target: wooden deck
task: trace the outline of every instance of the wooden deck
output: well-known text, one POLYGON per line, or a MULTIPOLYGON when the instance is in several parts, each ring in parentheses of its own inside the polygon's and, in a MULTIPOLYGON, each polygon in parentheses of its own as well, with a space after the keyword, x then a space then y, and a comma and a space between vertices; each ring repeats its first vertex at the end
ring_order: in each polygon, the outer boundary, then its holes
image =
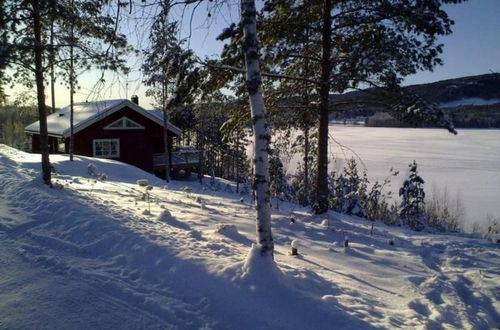
MULTIPOLYGON (((193 167, 200 165, 200 150, 192 150, 185 150, 174 152, 172 152, 171 161, 171 166, 176 168, 193 167)), ((153 154, 153 167, 156 168, 164 167, 166 164, 166 159, 165 154, 153 154)))

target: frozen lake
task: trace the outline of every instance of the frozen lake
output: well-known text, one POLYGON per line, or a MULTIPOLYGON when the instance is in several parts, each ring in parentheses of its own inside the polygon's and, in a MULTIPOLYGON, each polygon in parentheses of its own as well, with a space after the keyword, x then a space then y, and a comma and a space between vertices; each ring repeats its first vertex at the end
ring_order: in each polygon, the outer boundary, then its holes
MULTIPOLYGON (((456 137, 444 130, 434 129, 380 128, 352 126, 330 125, 330 159, 337 159, 340 165, 330 162, 330 169, 343 165, 343 160, 354 156, 352 149, 361 159, 366 167, 367 173, 371 181, 377 180, 381 181, 388 176, 390 167, 400 171, 399 176, 391 178, 393 191, 397 191, 408 172, 408 164, 416 159, 420 175, 425 181, 426 194, 431 194, 434 186, 439 189, 447 188, 449 197, 454 200, 459 193, 465 208, 466 223, 485 222, 488 215, 500 219, 500 130, 461 129, 456 137)), ((298 161, 302 156, 296 155, 286 167, 294 171, 298 161)), ((359 169, 363 168, 358 159, 359 169)))

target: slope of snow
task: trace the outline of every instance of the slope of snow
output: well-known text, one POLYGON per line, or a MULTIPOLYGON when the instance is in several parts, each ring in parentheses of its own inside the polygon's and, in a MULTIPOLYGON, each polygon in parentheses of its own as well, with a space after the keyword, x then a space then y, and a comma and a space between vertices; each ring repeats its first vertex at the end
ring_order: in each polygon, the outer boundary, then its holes
MULTIPOLYGON (((279 210, 273 209, 273 224, 276 247, 275 264, 261 259, 254 247, 255 215, 249 196, 211 188, 194 181, 165 183, 153 176, 129 165, 107 160, 78 157, 71 163, 66 156, 51 156, 55 169, 54 181, 59 188, 49 188, 41 184, 39 157, 0 145, 0 298, 0 328, 62 328, 73 329, 104 328, 137 329, 333 329, 410 328, 444 328, 489 329, 500 324, 500 252, 498 246, 478 237, 422 234, 375 223, 374 236, 369 235, 371 222, 334 213, 315 218, 295 205, 282 203, 279 210), (86 169, 89 163, 108 176, 106 182, 90 178, 86 169), (144 178, 153 186, 149 200, 141 198, 146 190, 135 183, 144 178), (290 243, 295 240, 299 250, 299 256, 290 256, 290 243), (342 243, 347 235, 350 242, 347 250, 342 243)), ((219 180, 223 189, 229 183, 219 180)))

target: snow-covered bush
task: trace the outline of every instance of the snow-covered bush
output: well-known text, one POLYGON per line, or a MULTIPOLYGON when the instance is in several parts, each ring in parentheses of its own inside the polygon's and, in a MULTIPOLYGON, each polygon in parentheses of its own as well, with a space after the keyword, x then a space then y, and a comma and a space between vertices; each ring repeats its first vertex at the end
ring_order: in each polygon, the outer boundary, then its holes
POLYGON ((315 176, 315 169, 311 168, 309 169, 308 174, 307 187, 306 184, 304 166, 299 162, 296 173, 292 176, 290 186, 290 194, 291 198, 294 202, 299 204, 303 206, 312 205, 314 198, 314 190, 313 188, 315 176))
POLYGON ((454 200, 450 200, 448 193, 446 186, 441 192, 436 188, 433 189, 432 197, 426 201, 426 211, 428 218, 428 226, 441 231, 456 232, 460 232, 462 229, 464 219, 463 219, 465 211, 460 196, 457 195, 454 200))
POLYGON ((168 222, 172 219, 172 215, 171 215, 170 211, 166 210, 163 210, 158 219, 159 221, 164 222, 168 222))
POLYGON ((145 187, 149 185, 149 183, 147 179, 140 179, 136 181, 136 184, 140 186, 141 187, 145 187))
POLYGON ((367 191, 368 181, 366 173, 363 174, 363 177, 359 177, 356 160, 352 157, 347 163, 342 173, 337 177, 335 177, 335 173, 331 172, 329 180, 330 200, 330 207, 335 210, 342 213, 363 217, 367 216, 364 205, 367 197, 367 191))
POLYGON ((414 160, 409 166, 410 169, 408 178, 403 182, 403 186, 399 189, 399 194, 401 198, 400 209, 399 215, 403 225, 406 225, 412 229, 419 231, 424 229, 427 227, 428 217, 425 211, 425 192, 423 186, 425 182, 418 174, 417 164, 414 160))
POLYGON ((238 231, 236 226, 232 224, 218 224, 216 227, 215 232, 221 234, 238 234, 238 231))
POLYGON ((276 205, 279 209, 279 205, 278 203, 279 199, 285 199, 288 192, 290 190, 287 182, 286 175, 283 165, 280 159, 276 155, 271 154, 269 158, 269 187, 271 194, 276 200, 276 205))

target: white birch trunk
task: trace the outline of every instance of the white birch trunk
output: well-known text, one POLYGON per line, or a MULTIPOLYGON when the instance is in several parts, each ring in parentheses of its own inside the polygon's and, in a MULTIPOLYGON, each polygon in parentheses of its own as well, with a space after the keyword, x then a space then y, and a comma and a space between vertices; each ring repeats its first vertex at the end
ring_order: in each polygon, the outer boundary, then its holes
POLYGON ((252 117, 254 136, 254 161, 255 169, 254 184, 256 192, 257 202, 257 242, 263 256, 273 256, 274 246, 271 229, 271 218, 269 182, 269 171, 268 154, 270 139, 270 132, 266 117, 266 112, 261 85, 262 81, 260 70, 256 22, 256 15, 255 0, 241 0, 241 22, 244 34, 243 48, 245 56, 246 74, 246 83, 249 96, 252 117))

